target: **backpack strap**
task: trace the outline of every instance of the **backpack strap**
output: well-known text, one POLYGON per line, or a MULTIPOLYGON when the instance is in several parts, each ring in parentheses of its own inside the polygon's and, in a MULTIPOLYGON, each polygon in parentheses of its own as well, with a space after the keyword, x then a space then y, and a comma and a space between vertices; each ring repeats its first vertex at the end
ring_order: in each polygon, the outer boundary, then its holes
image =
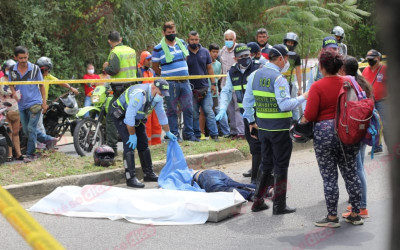
POLYGON ((380 66, 377 73, 376 74, 374 79, 372 83, 370 84, 373 86, 377 78, 377 77, 381 70, 382 66, 381 64, 380 66))
POLYGON ((351 83, 357 94, 359 100, 366 99, 366 95, 364 90, 362 90, 362 89, 359 85, 355 79, 355 77, 353 76, 348 75, 347 77, 350 79, 351 83))

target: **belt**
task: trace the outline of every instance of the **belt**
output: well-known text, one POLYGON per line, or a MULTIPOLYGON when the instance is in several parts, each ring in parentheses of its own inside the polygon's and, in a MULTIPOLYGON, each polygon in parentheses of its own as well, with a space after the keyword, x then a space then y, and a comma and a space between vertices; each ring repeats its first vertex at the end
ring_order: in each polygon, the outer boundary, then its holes
POLYGON ((172 81, 180 83, 185 83, 188 81, 186 80, 170 80, 172 81))
POLYGON ((196 181, 196 177, 198 177, 202 172, 203 171, 198 171, 193 175, 191 183, 191 186, 193 186, 195 181, 198 182, 196 181))

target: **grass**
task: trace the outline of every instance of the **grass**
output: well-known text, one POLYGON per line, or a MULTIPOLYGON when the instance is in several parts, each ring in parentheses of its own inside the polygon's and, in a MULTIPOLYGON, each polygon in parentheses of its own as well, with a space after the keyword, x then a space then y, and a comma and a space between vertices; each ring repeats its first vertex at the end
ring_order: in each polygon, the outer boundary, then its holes
MULTIPOLYGON (((7 185, 48 179, 103 171, 110 169, 122 168, 122 151, 116 159, 116 164, 107 168, 95 166, 93 161, 93 157, 75 157, 61 152, 53 151, 43 151, 41 158, 30 163, 4 164, 0 166, 0 185, 4 186, 7 185)), ((236 148, 242 152, 245 156, 249 155, 248 143, 244 140, 233 140, 220 138, 219 142, 210 141, 192 142, 185 142, 180 143, 181 148, 185 156, 219 151, 236 148)), ((167 142, 159 145, 150 146, 153 161, 162 160, 166 158, 167 142)), ((137 165, 140 165, 137 154, 135 160, 137 165)))

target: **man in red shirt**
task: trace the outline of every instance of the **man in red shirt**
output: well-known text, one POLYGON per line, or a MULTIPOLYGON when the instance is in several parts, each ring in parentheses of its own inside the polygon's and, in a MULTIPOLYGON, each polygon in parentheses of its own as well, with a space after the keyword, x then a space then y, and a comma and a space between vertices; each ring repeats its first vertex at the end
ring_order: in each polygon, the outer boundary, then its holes
MULTIPOLYGON (((373 49, 368 52, 366 57, 369 65, 363 70, 362 74, 366 79, 373 87, 373 93, 375 100, 375 106, 381 118, 383 126, 383 131, 385 142, 387 141, 387 137, 385 131, 386 126, 387 122, 387 118, 385 113, 386 109, 386 103, 385 101, 387 93, 386 92, 386 65, 381 64, 382 54, 376 50, 373 49)), ((375 147, 374 153, 382 153, 382 145, 378 146, 380 147, 375 147)))
MULTIPOLYGON (((103 85, 99 83, 89 84, 91 83, 86 84, 85 82, 84 86, 85 94, 84 107, 92 105, 91 101, 91 97, 89 95, 95 88, 98 85, 103 85)), ((87 66, 87 75, 86 73, 83 77, 83 79, 100 79, 100 76, 96 74, 94 74, 95 68, 94 70, 94 66, 92 63, 88 63, 87 66)), ((88 113, 83 117, 88 117, 89 113, 88 113)))

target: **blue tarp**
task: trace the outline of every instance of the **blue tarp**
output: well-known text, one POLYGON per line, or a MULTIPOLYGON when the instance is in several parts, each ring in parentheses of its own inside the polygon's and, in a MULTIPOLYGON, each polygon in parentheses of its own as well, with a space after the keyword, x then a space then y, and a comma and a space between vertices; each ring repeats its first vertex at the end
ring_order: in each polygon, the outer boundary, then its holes
POLYGON ((205 192, 205 190, 200 188, 198 184, 195 181, 193 186, 191 186, 192 178, 192 174, 193 170, 188 168, 187 164, 182 151, 177 141, 170 141, 168 146, 167 153, 167 159, 166 164, 161 171, 158 179, 158 183, 161 188, 166 189, 175 190, 194 191, 205 192))

